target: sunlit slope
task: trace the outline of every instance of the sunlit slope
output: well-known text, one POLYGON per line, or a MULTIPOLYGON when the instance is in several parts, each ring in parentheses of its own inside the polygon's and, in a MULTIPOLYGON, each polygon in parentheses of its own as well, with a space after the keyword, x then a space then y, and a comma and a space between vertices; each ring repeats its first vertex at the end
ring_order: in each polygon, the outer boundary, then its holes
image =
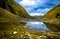
POLYGON ((50 20, 55 19, 60 19, 60 4, 58 5, 51 10, 46 14, 43 16, 41 17, 44 19, 50 20))
POLYGON ((20 17, 16 15, 15 15, 8 11, 1 8, 0 9, 0 21, 7 21, 12 20, 16 20, 20 19, 20 17))
POLYGON ((58 25, 51 23, 46 23, 45 21, 45 23, 50 30, 54 32, 60 32, 60 24, 58 25))
POLYGON ((26 19, 31 18, 27 13, 25 9, 20 5, 15 2, 16 1, 10 0, 0 0, 0 32, 2 30, 8 29, 6 30, 10 29, 14 28, 18 26, 19 26, 19 29, 22 24, 22 26, 26 25, 23 23, 20 24, 20 21, 19 23, 15 22, 17 19, 17 21, 21 19, 22 18, 28 18, 26 19), (12 21, 14 21, 14 24, 13 23, 12 21), (10 23, 10 21, 11 21, 11 22, 10 23), (13 28, 11 28, 11 27, 12 27, 13 28), (3 28, 4 28, 5 29, 3 29, 3 28), (23 24, 24 24, 24 25, 23 25, 23 24))
POLYGON ((31 16, 29 16, 25 9, 20 5, 13 0, 0 0, 1 2, 0 3, 0 7, 9 11, 13 14, 17 15, 23 18, 31 18, 31 16))
POLYGON ((60 24, 60 4, 58 5, 51 10, 46 14, 43 16, 42 17, 43 20, 47 21, 47 23, 50 23, 58 25, 60 24))
POLYGON ((51 28, 51 31, 54 31, 59 32, 60 30, 60 4, 58 5, 51 10, 46 14, 43 16, 42 17, 43 20, 45 20, 45 23, 50 30, 51 28))

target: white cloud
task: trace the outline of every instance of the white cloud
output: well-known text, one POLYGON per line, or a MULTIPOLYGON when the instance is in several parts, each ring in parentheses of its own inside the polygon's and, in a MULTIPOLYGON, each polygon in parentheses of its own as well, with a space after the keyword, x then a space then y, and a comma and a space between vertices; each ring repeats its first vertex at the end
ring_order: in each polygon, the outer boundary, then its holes
POLYGON ((44 15, 44 14, 37 12, 39 13, 28 13, 32 16, 40 16, 44 15))
POLYGON ((44 24, 42 22, 38 22, 32 21, 34 22, 30 21, 26 23, 29 24, 44 24))
POLYGON ((47 8, 43 9, 38 9, 37 12, 42 13, 46 13, 52 8, 47 8))
POLYGON ((32 13, 28 13, 32 16, 42 16, 48 12, 51 8, 46 8, 44 9, 39 9, 36 11, 32 13))
POLYGON ((34 6, 35 5, 35 1, 33 0, 23 0, 20 2, 19 3, 25 6, 34 6))
MULTIPOLYGON (((49 3, 51 1, 47 0, 48 1, 44 0, 24 0, 17 2, 22 5, 26 10, 28 13, 29 14, 32 16, 38 16, 46 14, 51 8, 47 8, 45 4, 49 3), (43 8, 45 9, 41 9, 39 7, 41 6, 43 8), (38 10, 35 10, 35 8, 39 8, 38 10), (44 8, 44 6, 45 6, 45 7, 44 8)), ((48 7, 49 7, 49 6, 48 5, 48 7)))
MULTIPOLYGON (((28 13, 33 12, 34 13, 33 11, 35 10, 33 9, 41 5, 42 6, 43 5, 45 1, 41 0, 23 0, 17 3, 21 4, 24 8, 25 8, 28 13)), ((35 15, 37 14, 33 14, 35 15)), ((38 13, 37 15, 39 15, 38 13)))
POLYGON ((28 6, 35 7, 38 5, 40 5, 44 4, 45 1, 41 0, 23 0, 19 2, 18 3, 24 6, 28 6))
POLYGON ((41 22, 31 22, 31 24, 39 24, 41 22))
POLYGON ((34 10, 33 9, 32 7, 30 7, 26 8, 26 9, 28 13, 34 10))

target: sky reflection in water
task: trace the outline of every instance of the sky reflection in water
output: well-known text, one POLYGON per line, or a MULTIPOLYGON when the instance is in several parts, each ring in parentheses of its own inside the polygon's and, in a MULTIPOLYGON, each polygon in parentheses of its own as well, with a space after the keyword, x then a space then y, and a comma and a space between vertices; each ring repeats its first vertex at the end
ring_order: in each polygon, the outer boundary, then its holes
POLYGON ((31 21, 27 22, 26 26, 27 25, 29 29, 37 31, 45 32, 49 30, 46 25, 42 22, 34 22, 31 21))

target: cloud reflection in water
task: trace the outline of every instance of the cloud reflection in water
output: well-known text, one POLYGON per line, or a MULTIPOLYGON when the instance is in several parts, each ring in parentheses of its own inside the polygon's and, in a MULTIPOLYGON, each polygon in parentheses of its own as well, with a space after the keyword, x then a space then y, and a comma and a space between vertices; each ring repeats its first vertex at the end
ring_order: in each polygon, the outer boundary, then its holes
POLYGON ((41 31, 42 32, 48 31, 48 29, 46 25, 42 22, 34 22, 31 21, 27 22, 26 26, 27 25, 29 29, 37 31, 41 31))

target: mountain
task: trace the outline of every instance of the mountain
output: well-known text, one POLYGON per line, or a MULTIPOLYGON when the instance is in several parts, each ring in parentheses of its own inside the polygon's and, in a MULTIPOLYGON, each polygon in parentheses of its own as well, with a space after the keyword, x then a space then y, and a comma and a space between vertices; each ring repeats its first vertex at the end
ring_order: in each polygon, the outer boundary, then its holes
POLYGON ((56 19, 60 19, 60 4, 58 5, 51 10, 46 14, 43 16, 41 17, 49 20, 56 18, 56 19))
POLYGON ((22 19, 22 18, 27 18, 28 19, 28 18, 33 18, 30 15, 29 16, 25 9, 22 6, 15 2, 15 0, 0 0, 0 30, 5 30, 6 28, 8 30, 16 27, 19 26, 19 29, 21 27, 21 24, 23 26, 25 25, 25 23, 19 22, 18 24, 17 22, 14 21, 19 21, 20 19, 22 19), (11 27, 13 27, 11 28, 11 27), (13 22, 12 22, 13 21, 13 22), (14 23, 13 22, 14 22, 14 23), (8 29, 7 28, 8 28, 8 29))
POLYGON ((20 17, 16 15, 15 15, 8 11, 2 8, 0 8, 0 21, 4 21, 15 20, 20 19, 20 17))
POLYGON ((58 5, 48 12, 48 13, 43 16, 42 17, 43 21, 44 20, 46 21, 44 22, 47 26, 49 28, 53 31, 58 31, 59 33, 60 29, 60 4, 58 5))
POLYGON ((60 4, 58 5, 51 10, 46 14, 43 16, 42 15, 42 19, 49 22, 50 23, 57 24, 58 25, 60 21, 60 4))
POLYGON ((5 22, 1 22, 2 21, 16 20, 20 20, 22 18, 31 18, 31 16, 29 16, 24 8, 12 0, 0 0, 0 34, 0 39, 40 39, 38 38, 45 39, 60 39, 60 32, 49 32, 45 33, 33 31, 32 31, 27 30, 26 26, 27 27, 24 23, 15 23, 5 22))
POLYGON ((16 35, 15 35, 12 34, 16 31, 20 31, 17 33, 20 35, 17 35, 18 36, 21 35, 20 32, 25 31, 26 31, 26 28, 23 28, 26 26, 25 23, 21 22, 18 22, 18 23, 14 21, 19 20, 23 18, 28 18, 26 19, 31 18, 33 17, 29 16, 25 9, 20 5, 13 0, 0 0, 0 38, 2 39, 19 39, 21 38, 13 37, 12 38, 10 36, 14 35, 13 36, 17 36, 16 35), (14 22, 15 23, 12 22, 13 20, 14 22), (10 35, 9 34, 10 32, 10 35), (9 37, 10 37, 10 38, 9 38, 9 37))
POLYGON ((0 7, 12 13, 12 14, 20 16, 20 18, 31 18, 31 16, 29 16, 25 9, 19 4, 17 3, 13 0, 0 0, 0 7))
POLYGON ((34 18, 39 19, 43 16, 33 16, 34 18))

